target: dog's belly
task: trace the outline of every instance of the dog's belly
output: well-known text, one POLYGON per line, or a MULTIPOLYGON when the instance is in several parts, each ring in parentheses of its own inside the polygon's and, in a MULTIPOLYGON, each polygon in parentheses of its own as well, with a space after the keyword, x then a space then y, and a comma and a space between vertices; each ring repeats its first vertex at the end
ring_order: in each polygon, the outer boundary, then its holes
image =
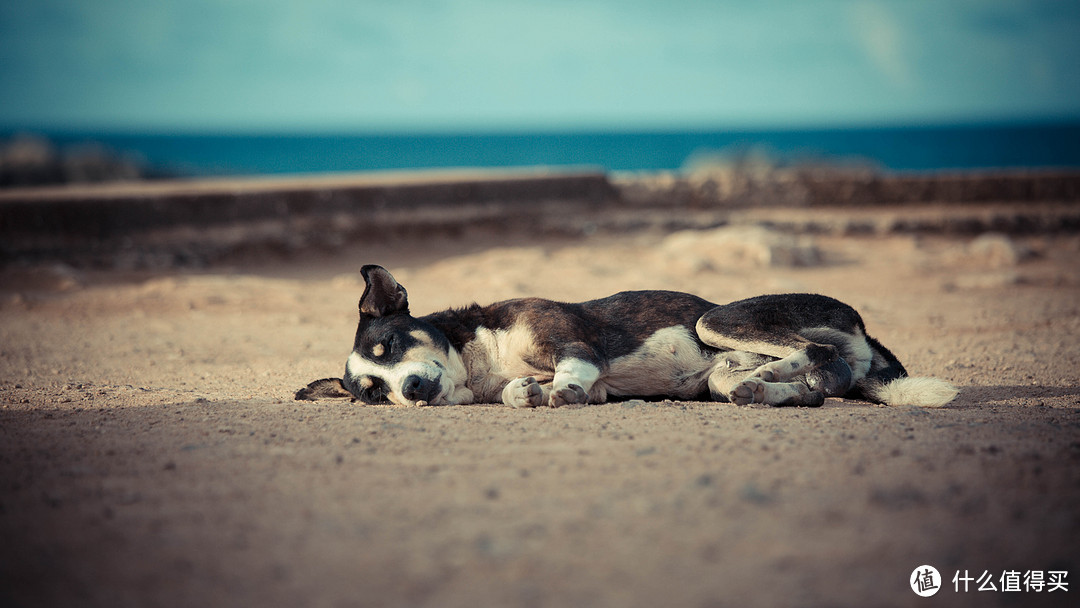
POLYGON ((657 331, 632 353, 610 360, 607 372, 600 377, 599 381, 611 396, 636 397, 659 396, 686 399, 698 396, 707 390, 707 380, 714 363, 714 352, 701 344, 687 327, 681 325, 665 328, 657 331))

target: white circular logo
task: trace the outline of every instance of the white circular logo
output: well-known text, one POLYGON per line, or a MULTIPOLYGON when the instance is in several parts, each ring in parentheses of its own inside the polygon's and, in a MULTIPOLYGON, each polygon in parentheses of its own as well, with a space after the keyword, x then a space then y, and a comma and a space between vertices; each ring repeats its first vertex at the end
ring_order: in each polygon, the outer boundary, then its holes
POLYGON ((921 565, 912 572, 909 578, 909 582, 912 589, 916 594, 922 597, 929 597, 935 594, 940 590, 942 581, 938 570, 931 566, 927 565, 921 565))

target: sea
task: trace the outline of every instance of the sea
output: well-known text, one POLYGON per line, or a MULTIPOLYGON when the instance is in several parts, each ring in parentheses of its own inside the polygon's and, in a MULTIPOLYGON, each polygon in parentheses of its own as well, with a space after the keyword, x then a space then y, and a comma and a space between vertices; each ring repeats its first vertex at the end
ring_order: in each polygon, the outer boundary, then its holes
POLYGON ((599 131, 475 133, 207 134, 53 132, 44 134, 61 148, 94 142, 166 175, 203 176, 301 174, 459 168, 563 167, 590 168, 611 172, 680 170, 707 163, 728 163, 752 160, 787 166, 800 163, 854 165, 898 172, 935 172, 965 170, 1028 169, 1074 169, 1080 167, 1080 119, 1062 122, 892 126, 824 129, 599 131))

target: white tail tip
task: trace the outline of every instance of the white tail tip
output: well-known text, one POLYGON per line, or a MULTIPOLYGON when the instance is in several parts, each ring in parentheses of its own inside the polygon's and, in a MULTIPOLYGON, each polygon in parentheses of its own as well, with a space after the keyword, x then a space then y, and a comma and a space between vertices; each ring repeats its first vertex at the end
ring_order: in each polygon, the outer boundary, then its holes
POLYGON ((958 395, 959 391, 955 386, 948 382, 940 379, 929 377, 902 377, 876 388, 874 396, 882 402, 890 406, 899 405, 905 405, 923 407, 941 407, 947 405, 958 395))

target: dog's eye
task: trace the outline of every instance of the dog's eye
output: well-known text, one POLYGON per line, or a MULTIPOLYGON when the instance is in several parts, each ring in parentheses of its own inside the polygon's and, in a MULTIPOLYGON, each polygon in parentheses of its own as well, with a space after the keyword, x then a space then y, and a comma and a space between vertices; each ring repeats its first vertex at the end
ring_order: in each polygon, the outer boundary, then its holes
POLYGON ((395 340, 392 336, 385 341, 376 345, 373 350, 373 354, 378 357, 388 356, 393 351, 395 340))

